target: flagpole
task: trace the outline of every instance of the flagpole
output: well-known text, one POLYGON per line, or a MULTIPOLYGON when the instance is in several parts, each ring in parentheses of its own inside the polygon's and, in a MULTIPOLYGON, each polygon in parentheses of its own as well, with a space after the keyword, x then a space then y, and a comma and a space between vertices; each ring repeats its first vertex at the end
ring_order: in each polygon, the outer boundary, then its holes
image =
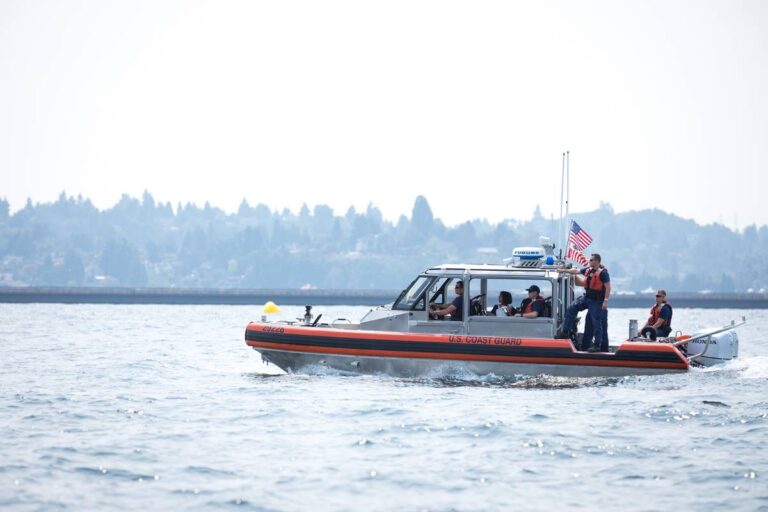
POLYGON ((560 251, 560 258, 562 259, 564 255, 565 239, 566 241, 565 234, 563 227, 564 222, 563 215, 563 202, 565 179, 565 153, 563 153, 562 156, 561 186, 560 207, 558 234, 559 239, 560 251))
POLYGON ((569 216, 569 208, 570 186, 570 152, 566 150, 566 179, 567 183, 566 188, 566 199, 565 203, 566 211, 566 218, 570 217, 569 216))

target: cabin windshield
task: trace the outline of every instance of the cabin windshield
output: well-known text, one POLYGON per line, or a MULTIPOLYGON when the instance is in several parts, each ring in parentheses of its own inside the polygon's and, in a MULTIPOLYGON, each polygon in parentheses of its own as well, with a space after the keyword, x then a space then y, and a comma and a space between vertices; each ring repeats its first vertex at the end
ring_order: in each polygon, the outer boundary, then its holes
POLYGON ((418 276, 399 298, 392 308, 396 310, 424 310, 426 306, 425 293, 435 278, 430 276, 418 276))

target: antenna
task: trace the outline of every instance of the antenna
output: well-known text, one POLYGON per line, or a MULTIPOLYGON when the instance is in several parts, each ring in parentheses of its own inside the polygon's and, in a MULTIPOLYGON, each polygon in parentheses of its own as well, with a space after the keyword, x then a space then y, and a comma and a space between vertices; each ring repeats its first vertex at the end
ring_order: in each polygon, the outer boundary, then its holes
POLYGON ((563 256, 563 248, 565 241, 563 227, 563 198, 564 194, 565 172, 565 153, 563 153, 562 156, 561 189, 560 202, 560 210, 558 230, 558 244, 560 248, 559 257, 562 258, 563 256))
MULTIPOLYGON (((569 217, 570 195, 570 152, 566 150, 566 199, 565 203, 566 213, 566 219, 569 217)), ((566 231, 570 229, 570 226, 566 220, 566 231)), ((567 238, 564 233, 565 241, 567 238)))
MULTIPOLYGON (((563 155, 563 179, 560 188, 560 193, 562 197, 563 187, 565 185, 565 225, 562 234, 562 244, 560 250, 564 248, 567 243, 568 237, 567 232, 572 228, 568 222, 568 215, 570 210, 571 194, 571 151, 566 151, 563 155)), ((562 219, 562 202, 560 208, 560 216, 562 219)))

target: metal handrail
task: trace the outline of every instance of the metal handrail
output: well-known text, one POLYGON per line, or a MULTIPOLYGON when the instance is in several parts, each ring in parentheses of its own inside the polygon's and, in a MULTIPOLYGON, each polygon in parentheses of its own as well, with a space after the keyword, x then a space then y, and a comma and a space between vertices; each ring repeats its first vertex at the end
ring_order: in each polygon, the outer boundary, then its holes
POLYGON ((712 336, 710 334, 707 338, 707 341, 704 349, 701 353, 690 356, 686 356, 686 360, 690 363, 693 362, 694 359, 702 357, 705 355, 710 345, 712 340, 712 336))
POLYGON ((724 332, 732 330, 746 323, 746 317, 742 316, 742 321, 737 324, 733 319, 730 324, 719 329, 705 333, 683 340, 673 343, 673 346, 678 346, 689 343, 698 339, 707 338, 706 344, 702 352, 691 356, 686 356, 686 359, 689 363, 698 358, 704 357, 712 341, 712 336, 724 332))
POLYGON ((737 324, 733 319, 730 324, 721 328, 705 333, 700 334, 683 340, 678 340, 671 344, 674 346, 678 346, 690 343, 690 342, 727 331, 741 326, 746 323, 746 318, 742 316, 742 321, 737 324))

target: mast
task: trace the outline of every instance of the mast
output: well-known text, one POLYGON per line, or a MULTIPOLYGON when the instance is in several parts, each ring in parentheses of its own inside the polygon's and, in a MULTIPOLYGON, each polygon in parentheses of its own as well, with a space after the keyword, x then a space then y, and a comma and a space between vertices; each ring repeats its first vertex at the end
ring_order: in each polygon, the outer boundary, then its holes
MULTIPOLYGON (((570 182, 570 152, 566 150, 566 199, 565 203, 566 213, 566 220, 569 216, 569 212, 570 182)), ((566 221, 566 230, 570 229, 570 224, 566 221)), ((565 239, 567 240, 567 235, 565 239)))
POLYGON ((558 231, 558 243, 560 250, 559 256, 562 260, 563 254, 564 256, 563 250, 565 242, 564 236, 563 225, 563 201, 564 195, 565 173, 565 153, 563 153, 562 156, 561 186, 560 205, 560 209, 558 231))

